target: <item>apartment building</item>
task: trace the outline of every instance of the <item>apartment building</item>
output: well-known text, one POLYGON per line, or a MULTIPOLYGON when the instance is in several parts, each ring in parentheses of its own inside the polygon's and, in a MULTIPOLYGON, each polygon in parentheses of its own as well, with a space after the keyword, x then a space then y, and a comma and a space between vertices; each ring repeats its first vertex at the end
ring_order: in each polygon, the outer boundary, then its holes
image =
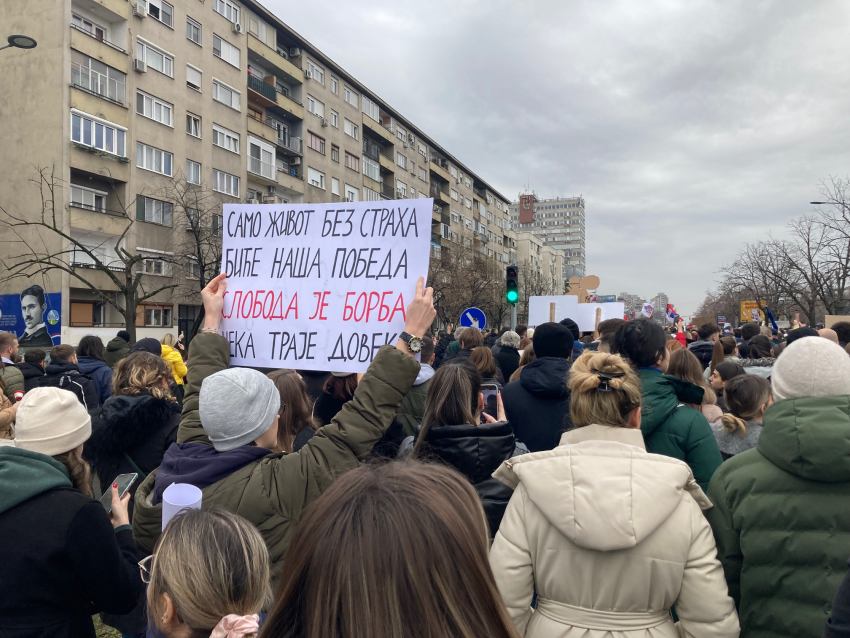
POLYGON ((562 252, 564 259, 564 280, 577 276, 584 276, 586 272, 585 200, 581 197, 539 199, 532 193, 519 195, 518 201, 511 204, 511 215, 515 231, 520 232, 530 232, 544 240, 546 245, 562 252))
POLYGON ((522 296, 563 294, 564 289, 563 264, 563 255, 561 251, 550 246, 540 237, 530 232, 519 232, 516 237, 517 249, 517 262, 519 266, 520 284, 522 296))
MULTIPOLYGON (((92 253, 105 263, 121 264, 119 252, 143 255, 139 271, 146 291, 162 289, 138 306, 139 337, 187 330, 199 310, 199 299, 190 286, 198 277, 198 266, 184 246, 185 218, 199 213, 174 200, 175 182, 212 193, 215 206, 230 202, 284 203, 432 197, 432 260, 453 250, 507 264, 516 260, 516 243, 510 217, 510 201, 376 94, 257 2, 230 0, 31 0, 0 4, 0 22, 10 32, 31 34, 39 42, 37 49, 4 51, 0 82, 6 102, 1 125, 7 149, 0 162, 5 179, 0 184, 0 204, 36 218, 41 212, 41 194, 32 180, 36 167, 49 167, 63 185, 53 194, 61 227, 87 250, 71 250, 70 268, 56 270, 34 282, 61 296, 62 340, 73 343, 89 332, 111 337, 123 320, 104 298, 117 293, 111 276, 92 268, 92 253), (98 292, 80 284, 72 273, 83 274, 98 292)), ((73 245, 33 229, 23 229, 22 241, 38 240, 57 255, 73 245)), ((204 221, 213 235, 220 229, 221 216, 214 213, 204 221)), ((0 293, 15 294, 29 281, 0 289, 0 293)), ((0 245, 7 258, 14 247, 0 245)))

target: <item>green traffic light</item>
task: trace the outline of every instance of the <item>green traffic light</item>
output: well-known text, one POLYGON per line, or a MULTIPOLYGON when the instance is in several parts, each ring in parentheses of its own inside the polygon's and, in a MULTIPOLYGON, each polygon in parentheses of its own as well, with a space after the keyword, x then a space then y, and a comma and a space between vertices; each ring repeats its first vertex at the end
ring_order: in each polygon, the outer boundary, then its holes
POLYGON ((506 299, 509 303, 514 304, 518 302, 519 295, 516 290, 510 290, 506 292, 506 299))

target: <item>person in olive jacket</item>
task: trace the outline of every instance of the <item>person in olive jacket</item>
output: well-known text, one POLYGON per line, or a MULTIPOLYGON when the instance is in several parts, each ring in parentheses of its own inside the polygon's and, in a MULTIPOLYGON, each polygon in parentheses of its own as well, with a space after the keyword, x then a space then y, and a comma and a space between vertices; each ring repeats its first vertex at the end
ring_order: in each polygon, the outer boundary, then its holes
POLYGON ((850 358, 841 347, 822 337, 804 337, 789 345, 778 358, 772 370, 772 391, 776 403, 764 413, 764 427, 756 448, 741 453, 724 462, 711 481, 708 494, 715 507, 706 514, 714 532, 730 592, 738 607, 743 636, 751 638, 794 638, 819 635, 827 619, 833 597, 846 570, 847 551, 850 546, 850 358))
MULTIPOLYGON (((149 475, 136 492, 133 525, 136 540, 143 549, 151 551, 161 531, 162 491, 173 482, 187 482, 202 489, 204 508, 219 507, 243 516, 257 527, 268 545, 274 578, 280 577, 282 558, 302 513, 340 474, 358 465, 370 452, 392 422, 403 396, 408 392, 420 368, 405 340, 400 338, 395 347, 385 346, 379 351, 358 386, 353 399, 296 454, 274 453, 281 398, 273 382, 260 372, 246 368, 228 368, 228 341, 218 333, 226 284, 223 273, 212 280, 202 292, 205 314, 203 329, 190 343, 189 379, 177 441, 166 453, 161 466, 149 475)), ((433 291, 419 279, 414 297, 407 308, 405 332, 414 337, 424 336, 434 318, 433 291)))
POLYGON ((827 621, 824 633, 824 638, 850 638, 850 571, 845 576, 836 594, 832 607, 832 612, 830 617, 827 621))
POLYGON ((613 352, 625 356, 638 371, 642 389, 642 410, 641 427, 647 450, 651 453, 667 455, 684 461, 690 466, 701 488, 706 489, 713 474, 723 461, 711 427, 700 411, 689 406, 702 404, 703 389, 689 382, 664 374, 669 357, 669 352, 666 347, 667 336, 659 325, 647 319, 639 319, 625 323, 616 333, 612 347, 613 352))

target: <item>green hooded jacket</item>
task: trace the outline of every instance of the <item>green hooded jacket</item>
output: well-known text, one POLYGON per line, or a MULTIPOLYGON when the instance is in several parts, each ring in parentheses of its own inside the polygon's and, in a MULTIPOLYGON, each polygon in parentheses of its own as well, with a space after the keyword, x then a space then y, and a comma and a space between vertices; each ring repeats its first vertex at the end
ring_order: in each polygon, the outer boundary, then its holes
MULTIPOLYGON (((239 469, 217 482, 202 489, 204 508, 217 506, 243 516, 258 528, 269 549, 273 579, 279 578, 282 560, 296 526, 305 508, 321 494, 341 474, 357 466, 368 455, 390 425, 404 396, 409 390, 419 370, 419 363, 389 345, 378 352, 352 398, 333 419, 331 423, 321 428, 299 452, 290 454, 272 453, 239 469)), ((210 444, 199 417, 199 392, 203 379, 229 366, 228 343, 221 335, 202 332, 191 340, 188 382, 177 439, 178 443, 197 442, 210 444)), ((136 493, 133 526, 135 538, 140 547, 150 553, 161 532, 162 503, 153 504, 152 499, 156 476, 156 469, 143 482, 136 493)))
POLYGON ((647 368, 639 370, 642 392, 641 428, 648 452, 665 455, 685 461, 690 466, 697 482, 705 491, 714 472, 723 461, 715 438, 710 426, 704 416, 689 405, 702 403, 703 389, 683 380, 663 374, 656 369, 647 368))
POLYGON ((846 571, 846 562, 850 552, 850 396, 790 399, 781 401, 767 410, 757 447, 728 459, 713 476, 708 494, 715 506, 707 515, 715 536, 730 592, 738 607, 743 637, 751 638, 820 636, 831 609, 833 597, 846 571))
POLYGON ((0 513, 3 513, 24 502, 40 494, 59 487, 71 487, 72 484, 65 467, 58 461, 46 455, 10 446, 1 446, 0 451, 0 484, 3 488, 0 492, 0 513))

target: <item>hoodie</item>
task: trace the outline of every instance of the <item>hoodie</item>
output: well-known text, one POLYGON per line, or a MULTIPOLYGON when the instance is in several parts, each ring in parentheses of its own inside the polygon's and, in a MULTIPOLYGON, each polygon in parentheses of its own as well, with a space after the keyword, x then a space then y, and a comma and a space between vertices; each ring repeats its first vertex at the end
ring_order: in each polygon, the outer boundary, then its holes
POLYGON ((78 357, 78 365, 80 372, 93 380, 96 384, 100 401, 101 405, 112 393, 112 369, 102 360, 91 357, 78 357))
POLYGON ((16 365, 22 374, 24 379, 24 388, 26 392, 33 388, 38 386, 41 378, 45 376, 45 369, 40 366, 25 362, 16 365))
POLYGON ((540 357, 524 367, 521 372, 519 380, 509 383, 503 388, 502 396, 507 418, 513 427, 516 438, 527 446, 531 452, 551 449, 557 445, 562 433, 571 427, 569 412, 569 393, 567 384, 570 366, 568 360, 556 357, 540 357))
POLYGON ((39 378, 38 386, 56 387, 73 392, 84 407, 91 413, 100 407, 100 397, 97 385, 94 380, 82 373, 76 364, 53 361, 46 367, 46 376, 39 378))
POLYGON ((63 464, 51 457, 19 448, 3 446, 0 450, 0 485, 4 486, 0 493, 0 516, 17 505, 49 490, 73 485, 63 464))
POLYGON ((646 453, 639 430, 590 424, 566 433, 556 449, 508 459, 493 476, 516 489, 489 554, 495 580, 520 635, 535 638, 564 637, 601 638, 613 635, 620 637, 660 638, 674 635, 727 638, 738 637, 737 615, 726 589, 713 538, 701 509, 711 506, 686 464, 672 458, 646 453), (675 605, 680 626, 677 633, 669 610, 675 605), (536 612, 530 606, 534 592, 539 597, 536 612))
POLYGON ((116 336, 107 343, 104 356, 105 361, 110 367, 114 368, 118 362, 129 354, 130 348, 130 344, 120 337, 116 336))

